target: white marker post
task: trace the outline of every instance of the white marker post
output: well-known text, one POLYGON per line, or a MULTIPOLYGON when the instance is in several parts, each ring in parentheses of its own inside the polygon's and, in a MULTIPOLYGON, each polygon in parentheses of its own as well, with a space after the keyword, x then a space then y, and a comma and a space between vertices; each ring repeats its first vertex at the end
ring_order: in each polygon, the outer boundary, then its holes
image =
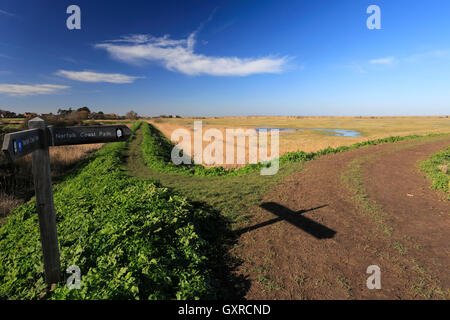
POLYGON ((49 150, 49 146, 69 145, 125 141, 132 135, 132 131, 124 125, 77 127, 47 127, 45 120, 39 118, 35 118, 29 121, 29 126, 30 130, 16 132, 5 135, 2 149, 7 155, 12 162, 32 152, 32 167, 36 198, 36 207, 38 213, 44 265, 44 272, 45 282, 48 284, 58 283, 61 277, 60 258, 58 244, 55 213, 52 188, 49 150))

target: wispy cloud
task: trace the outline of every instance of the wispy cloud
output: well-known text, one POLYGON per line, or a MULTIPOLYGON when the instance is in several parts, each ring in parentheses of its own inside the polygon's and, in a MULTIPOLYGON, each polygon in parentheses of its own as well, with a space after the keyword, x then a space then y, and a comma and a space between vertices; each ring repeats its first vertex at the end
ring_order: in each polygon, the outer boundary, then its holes
POLYGON ((56 92, 60 90, 70 88, 69 86, 49 84, 24 85, 19 84, 0 84, 0 94, 6 94, 12 96, 21 96, 38 95, 42 95, 51 94, 56 92))
POLYGON ((73 64, 77 63, 77 60, 71 57, 62 57, 61 59, 65 61, 71 63, 75 63, 73 64))
POLYGON ((4 10, 1 10, 0 8, 0 15, 4 15, 12 17, 16 17, 16 14, 11 13, 4 10))
POLYGON ((226 29, 231 26, 235 23, 235 20, 232 20, 214 29, 213 32, 214 34, 217 33, 224 31, 226 29))
POLYGON ((395 61, 395 57, 391 56, 389 57, 381 58, 377 59, 373 59, 369 61, 370 64, 374 64, 389 65, 393 64, 395 61))
POLYGON ((420 53, 413 54, 408 56, 401 57, 395 58, 397 57, 392 56, 384 58, 369 60, 369 64, 380 64, 389 65, 403 63, 413 63, 426 62, 434 60, 450 59, 450 50, 431 50, 433 51, 428 51, 420 53))
POLYGON ((360 64, 356 63, 352 63, 343 66, 344 68, 352 71, 353 72, 363 74, 367 73, 367 72, 360 64))
POLYGON ((196 41, 196 34, 200 28, 184 39, 172 39, 167 35, 161 37, 157 37, 141 34, 128 36, 94 45, 97 48, 104 49, 115 59, 129 63, 136 63, 144 61, 155 61, 161 64, 168 70, 189 75, 199 75, 204 74, 218 76, 245 76, 253 74, 270 73, 280 73, 284 71, 287 63, 290 58, 286 57, 277 58, 270 56, 258 58, 220 57, 212 56, 208 56, 194 52, 194 48, 196 41))
POLYGON ((434 51, 430 51, 416 54, 410 56, 406 58, 405 59, 406 62, 413 62, 426 61, 434 59, 450 59, 450 50, 432 50, 434 51))
POLYGON ((120 84, 131 83, 135 80, 142 77, 131 76, 115 73, 102 73, 87 71, 77 71, 59 70, 56 74, 67 78, 73 80, 85 82, 104 82, 120 84))

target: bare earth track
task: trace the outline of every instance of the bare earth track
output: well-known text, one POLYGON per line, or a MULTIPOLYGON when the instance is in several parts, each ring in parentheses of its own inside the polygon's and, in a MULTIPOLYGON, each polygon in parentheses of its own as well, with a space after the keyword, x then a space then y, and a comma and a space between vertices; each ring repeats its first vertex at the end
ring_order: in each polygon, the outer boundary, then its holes
POLYGON ((232 253, 245 260, 236 273, 248 276, 251 284, 245 298, 250 299, 412 299, 416 298, 449 299, 450 285, 449 278, 450 254, 448 241, 450 234, 450 203, 443 200, 442 194, 429 188, 431 184, 418 169, 418 161, 450 145, 450 136, 442 136, 367 147, 334 155, 325 156, 305 164, 305 168, 288 177, 264 197, 264 202, 251 213, 253 217, 247 228, 241 230, 238 242, 232 253), (378 265, 381 269, 382 290, 369 290, 366 286, 366 268, 371 265, 378 265))

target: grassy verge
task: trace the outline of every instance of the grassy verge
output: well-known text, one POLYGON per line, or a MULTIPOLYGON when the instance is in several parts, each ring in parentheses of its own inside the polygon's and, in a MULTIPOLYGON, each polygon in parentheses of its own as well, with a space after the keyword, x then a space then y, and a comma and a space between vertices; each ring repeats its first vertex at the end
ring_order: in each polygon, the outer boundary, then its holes
POLYGON ((72 265, 80 266, 82 276, 81 290, 68 290, 64 283, 60 283, 52 291, 44 284, 41 247, 39 239, 39 228, 34 198, 14 211, 0 231, 0 299, 189 299, 217 297, 218 287, 212 271, 215 251, 211 244, 222 224, 220 217, 191 203, 184 197, 177 195, 157 183, 128 176, 121 168, 123 155, 126 149, 126 142, 106 145, 81 166, 77 171, 55 188, 54 197, 61 258, 62 276, 67 277, 63 270, 72 265))
POLYGON ((421 162, 420 169, 425 172, 428 177, 432 182, 432 187, 437 190, 441 190, 443 192, 447 195, 446 199, 450 201, 450 147, 448 147, 441 151, 430 156, 429 160, 421 162))

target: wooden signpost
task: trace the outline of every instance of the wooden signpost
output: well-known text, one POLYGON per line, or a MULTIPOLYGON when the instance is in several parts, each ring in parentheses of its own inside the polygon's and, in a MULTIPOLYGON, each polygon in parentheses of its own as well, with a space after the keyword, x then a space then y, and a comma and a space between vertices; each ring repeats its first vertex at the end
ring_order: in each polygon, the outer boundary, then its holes
POLYGON ((48 284, 58 283, 60 280, 60 260, 56 227, 56 221, 53 198, 50 165, 49 150, 49 146, 73 145, 78 144, 100 143, 125 141, 132 135, 132 131, 124 125, 93 126, 79 127, 59 127, 47 126, 45 120, 39 118, 35 118, 29 121, 29 130, 16 132, 5 135, 2 149, 12 162, 32 152, 32 167, 36 198, 36 206, 39 219, 40 235, 43 253, 45 282, 48 284))

